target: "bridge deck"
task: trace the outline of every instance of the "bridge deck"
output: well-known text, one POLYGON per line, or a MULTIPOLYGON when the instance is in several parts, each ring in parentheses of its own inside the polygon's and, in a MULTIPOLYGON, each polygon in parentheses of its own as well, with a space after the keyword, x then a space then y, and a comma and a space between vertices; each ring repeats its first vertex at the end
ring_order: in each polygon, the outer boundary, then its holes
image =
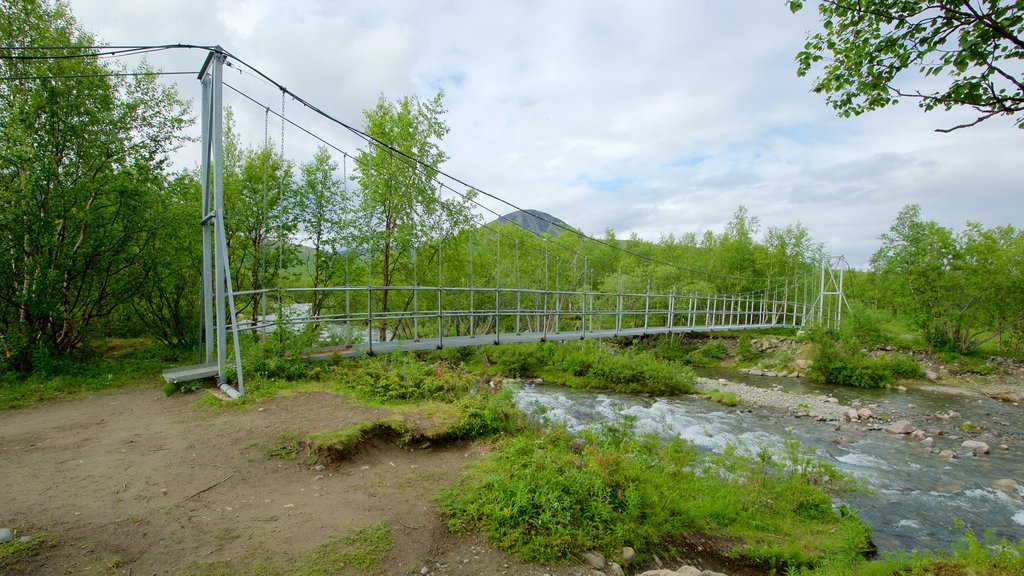
POLYGON ((784 328, 798 328, 798 326, 786 324, 754 324, 750 325, 695 326, 661 327, 575 331, 547 332, 494 333, 411 340, 364 343, 343 347, 327 347, 310 352, 306 356, 313 359, 325 359, 333 356, 350 357, 365 354, 381 354, 402 351, 421 351, 445 348, 481 346, 516 343, 551 341, 563 341, 623 337, 631 337, 661 334, 775 329, 784 328))

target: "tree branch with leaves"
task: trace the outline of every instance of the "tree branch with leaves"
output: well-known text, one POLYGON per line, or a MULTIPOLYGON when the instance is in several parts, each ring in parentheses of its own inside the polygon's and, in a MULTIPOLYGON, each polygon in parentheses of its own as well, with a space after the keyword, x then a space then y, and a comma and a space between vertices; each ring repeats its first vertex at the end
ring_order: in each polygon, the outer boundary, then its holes
MULTIPOLYGON (((854 116, 895 104, 902 99, 915 100, 924 111, 968 108, 976 113, 975 120, 937 130, 944 133, 972 126, 996 117, 1010 117, 1018 128, 1024 129, 1024 4, 997 0, 970 0, 958 2, 947 0, 822 0, 818 6, 823 31, 808 33, 806 45, 797 55, 799 77, 817 72, 813 90, 825 95, 827 103, 843 117, 854 116)), ((786 0, 793 13, 804 9, 804 0, 786 0)))

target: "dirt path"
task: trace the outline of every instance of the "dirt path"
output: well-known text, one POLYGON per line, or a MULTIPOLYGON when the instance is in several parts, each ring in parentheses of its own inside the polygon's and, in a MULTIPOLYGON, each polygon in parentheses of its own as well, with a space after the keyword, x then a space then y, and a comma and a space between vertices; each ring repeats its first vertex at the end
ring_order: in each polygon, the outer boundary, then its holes
POLYGON ((260 558, 282 565, 330 539, 383 520, 396 541, 386 560, 369 572, 387 574, 420 574, 423 567, 436 574, 478 574, 486 566, 486 572, 516 574, 586 574, 580 567, 549 568, 522 564, 482 543, 478 537, 449 535, 432 501, 439 489, 455 481, 468 463, 489 449, 486 444, 405 448, 379 443, 339 466, 317 471, 300 462, 272 458, 266 454, 286 434, 299 436, 381 418, 385 413, 324 393, 294 394, 262 402, 257 410, 212 410, 196 405, 197 395, 167 398, 155 388, 125 390, 0 413, 0 526, 13 526, 26 533, 46 531, 58 534, 59 543, 7 570, 11 574, 179 574, 212 561, 233 561, 245 566, 260 558))

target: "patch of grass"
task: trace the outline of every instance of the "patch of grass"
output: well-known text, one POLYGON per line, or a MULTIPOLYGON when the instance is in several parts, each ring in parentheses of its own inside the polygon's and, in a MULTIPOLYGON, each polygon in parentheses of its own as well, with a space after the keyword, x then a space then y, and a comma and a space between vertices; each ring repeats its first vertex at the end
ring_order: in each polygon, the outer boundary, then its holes
POLYGON ((718 365, 726 356, 726 348, 724 339, 717 338, 710 340, 698 349, 687 355, 687 362, 694 366, 704 367, 718 365))
POLYGON ((893 377, 903 379, 919 379, 924 378, 925 374, 923 369, 914 359, 907 355, 903 354, 888 354, 879 359, 879 360, 885 368, 893 377))
POLYGON ((0 544, 0 568, 9 568, 14 566, 23 560, 32 556, 45 548, 55 546, 59 540, 58 536, 53 533, 45 532, 23 541, 15 533, 15 539, 4 543, 0 544))
POLYGON ((893 378, 883 361, 875 360, 869 357, 855 344, 847 342, 836 342, 828 338, 821 338, 809 374, 813 378, 827 384, 850 386, 865 388, 883 388, 892 382, 893 378))
POLYGON ((586 549, 600 549, 613 558, 625 544, 634 547, 641 557, 658 549, 660 543, 697 531, 736 539, 735 554, 776 566, 798 565, 816 562, 841 550, 867 550, 870 530, 857 518, 841 516, 832 510, 830 494, 852 490, 854 483, 831 467, 801 453, 795 444, 781 457, 764 450, 752 459, 732 450, 721 456, 704 456, 680 439, 666 442, 652 435, 638 435, 625 424, 585 432, 577 438, 561 429, 546 435, 535 432, 524 433, 503 443, 456 486, 442 493, 441 506, 451 529, 479 529, 496 545, 528 561, 554 562, 576 557, 586 549))
POLYGON ((753 338, 748 334, 741 334, 737 340, 736 355, 737 359, 743 362, 749 362, 757 359, 760 355, 753 347, 752 342, 753 338))
POLYGON ((78 357, 54 360, 43 365, 32 374, 21 374, 13 372, 0 372, 0 409, 11 409, 53 399, 101 390, 118 388, 157 381, 162 370, 179 364, 178 351, 172 350, 147 339, 108 339, 101 342, 93 349, 82 352, 78 357))
POLYGON ((793 576, 1024 576, 1024 540, 1013 542, 987 534, 979 539, 967 528, 963 540, 953 545, 950 551, 917 552, 919 551, 888 553, 875 560, 868 560, 861 558, 832 558, 813 568, 807 567, 794 571, 793 576))
POLYGON ((338 573, 338 570, 344 566, 349 565, 365 570, 380 563, 395 543, 387 523, 379 522, 352 532, 339 538, 330 540, 316 548, 296 564, 292 573, 298 576, 330 576, 338 573))
POLYGON ((273 446, 266 449, 264 454, 269 458, 273 458, 286 460, 290 461, 294 460, 300 451, 300 443, 297 435, 293 433, 283 433, 279 434, 277 443, 273 446))
POLYGON ((525 377, 540 377, 549 383, 582 389, 608 390, 626 393, 646 393, 662 395, 674 395, 692 392, 695 378, 691 370, 684 366, 660 360, 648 353, 630 349, 617 349, 608 344, 592 341, 532 344, 515 344, 486 349, 483 353, 492 370, 508 376, 525 377))
POLYGON ((733 392, 723 392, 718 389, 714 389, 709 392, 705 393, 706 397, 713 402, 721 404, 725 406, 734 407, 738 405, 739 401, 733 392))
POLYGON ((966 374, 989 375, 999 372, 999 367, 986 358, 973 355, 965 355, 954 352, 943 352, 940 356, 942 361, 953 374, 966 374))

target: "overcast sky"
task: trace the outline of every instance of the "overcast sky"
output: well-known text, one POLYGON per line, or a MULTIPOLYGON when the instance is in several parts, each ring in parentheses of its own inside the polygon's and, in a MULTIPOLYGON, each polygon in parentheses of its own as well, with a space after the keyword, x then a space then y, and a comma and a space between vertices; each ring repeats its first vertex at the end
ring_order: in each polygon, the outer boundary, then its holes
MULTIPOLYGON (((216 43, 323 109, 361 129, 363 110, 372 107, 381 93, 392 99, 408 93, 426 99, 443 88, 451 131, 443 145, 450 158, 444 169, 458 178, 520 206, 546 211, 595 236, 612 226, 621 238, 633 232, 654 241, 661 235, 721 231, 741 204, 766 227, 802 223, 835 255, 845 255, 852 266, 863 267, 902 205, 920 203, 924 217, 960 230, 968 219, 987 225, 1021 225, 1021 164, 1024 133, 1004 119, 944 135, 932 131, 974 119, 967 113, 923 112, 910 102, 852 119, 838 118, 811 89, 812 79, 796 77, 794 56, 818 21, 813 7, 793 16, 782 1, 493 1, 175 0, 71 0, 71 8, 85 28, 110 44, 216 43)), ((264 110, 227 91, 244 142, 259 143, 266 128, 278 146, 282 127, 275 118, 265 127, 264 110)), ((359 142, 301 110, 290 100, 285 102, 285 114, 353 154, 359 142)), ((280 111, 281 95, 252 77, 230 70, 226 81, 280 111)), ((150 62, 166 70, 198 70, 206 54, 184 51, 150 57, 150 62)), ((285 154, 303 162, 318 143, 290 128, 284 134, 285 154)), ((198 101, 199 83, 192 77, 179 77, 182 95, 198 101)), ((198 163, 198 152, 186 151, 178 165, 198 163)), ((498 213, 511 210, 492 201, 487 204, 498 213)))

